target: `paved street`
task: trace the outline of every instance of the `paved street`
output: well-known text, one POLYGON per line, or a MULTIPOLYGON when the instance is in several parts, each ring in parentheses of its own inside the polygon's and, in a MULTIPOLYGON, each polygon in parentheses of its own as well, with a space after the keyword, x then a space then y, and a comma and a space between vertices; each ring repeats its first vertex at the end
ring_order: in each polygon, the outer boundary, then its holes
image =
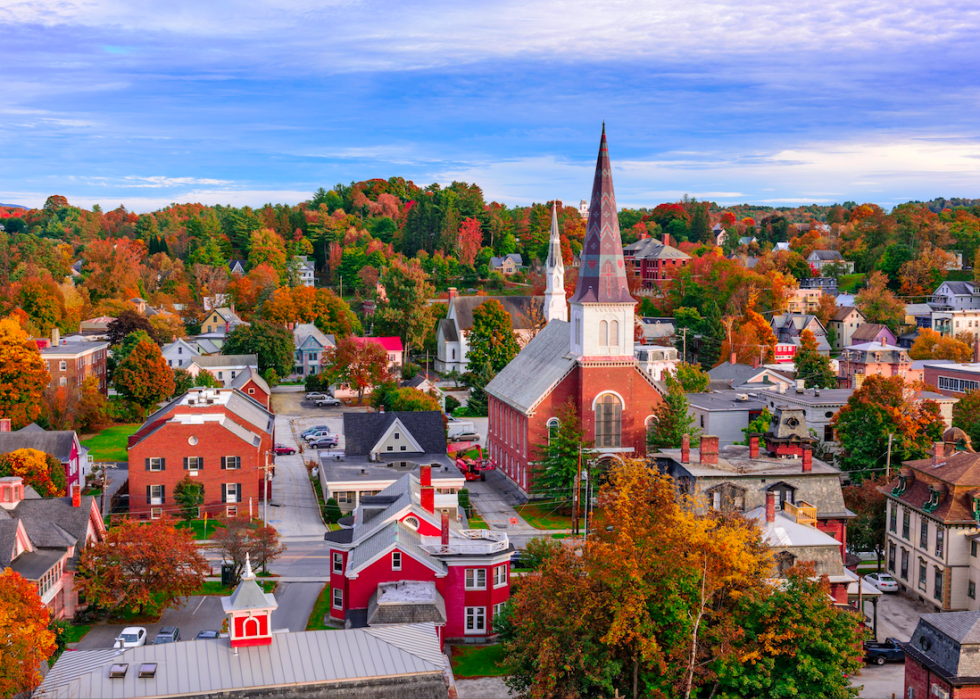
POLYGON ((281 583, 276 591, 276 598, 279 605, 273 616, 273 625, 276 630, 287 629, 292 632, 305 631, 311 613, 316 599, 323 588, 325 583, 281 583))

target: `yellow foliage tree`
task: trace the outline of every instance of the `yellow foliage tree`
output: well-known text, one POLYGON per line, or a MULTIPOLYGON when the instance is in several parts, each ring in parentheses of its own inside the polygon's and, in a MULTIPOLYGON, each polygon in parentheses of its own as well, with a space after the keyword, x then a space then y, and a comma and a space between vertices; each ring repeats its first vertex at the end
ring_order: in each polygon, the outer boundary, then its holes
POLYGON ((0 319, 0 417, 11 419, 13 427, 17 429, 31 423, 39 416, 42 406, 42 394, 50 382, 50 375, 36 344, 31 340, 18 322, 11 318, 0 319))
POLYGON ((0 599, 3 603, 0 607, 0 635, 3 639, 0 655, 0 696, 9 697, 23 693, 28 697, 41 682, 40 665, 52 655, 56 648, 55 635, 48 627, 49 613, 38 595, 36 585, 26 580, 19 574, 8 568, 0 572, 0 599))
POLYGON ((944 336, 930 328, 922 328, 918 337, 909 351, 909 356, 914 360, 925 360, 929 359, 942 360, 951 360, 957 362, 969 362, 972 356, 972 348, 967 342, 956 337, 944 336))

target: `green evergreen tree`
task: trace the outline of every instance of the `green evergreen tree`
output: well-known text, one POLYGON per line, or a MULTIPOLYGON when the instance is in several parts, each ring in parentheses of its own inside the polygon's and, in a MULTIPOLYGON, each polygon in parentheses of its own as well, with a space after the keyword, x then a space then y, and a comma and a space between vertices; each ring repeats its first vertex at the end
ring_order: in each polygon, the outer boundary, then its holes
POLYGON ((200 482, 191 480, 190 475, 185 475, 183 479, 174 487, 174 499, 180 508, 180 515, 187 523, 198 517, 199 507, 204 503, 204 486, 200 482))
POLYGON ((794 357, 794 362, 797 377, 804 380, 805 387, 830 388, 837 386, 836 374, 832 370, 829 357, 819 354, 816 338, 810 330, 804 329, 800 337, 800 346, 794 357))
POLYGON ((689 238, 692 242, 699 242, 705 244, 711 244, 713 241, 713 234, 708 219, 708 215, 704 205, 694 200, 691 205, 691 216, 689 238))
POLYGON ((695 425, 694 417, 688 411, 689 403, 681 384, 670 375, 666 380, 668 390, 661 404, 654 409, 654 420, 647 437, 648 451, 652 452, 657 450, 679 448, 682 444, 682 439, 685 434, 692 437, 692 443, 697 442, 701 431, 695 425))
POLYGON ((325 512, 325 517, 330 523, 335 523, 344 516, 337 500, 331 497, 326 501, 325 512))
POLYGON ((719 362, 721 347, 725 337, 725 330, 722 324, 721 314, 717 304, 713 299, 705 308, 705 315, 701 325, 701 338, 699 354, 699 362, 705 371, 712 369, 719 362))
POLYGON ((533 491, 552 499, 561 511, 569 513, 572 509, 572 495, 580 465, 583 472, 587 470, 591 473, 590 465, 595 461, 590 442, 586 442, 577 409, 573 401, 570 400, 557 409, 555 416, 558 421, 557 426, 549 427, 549 441, 537 450, 533 491))
POLYGON ((469 348, 468 359, 471 364, 479 367, 488 362, 494 375, 505 367, 520 351, 513 329, 512 319, 500 302, 495 299, 488 299, 473 310, 473 323, 468 335, 469 348))

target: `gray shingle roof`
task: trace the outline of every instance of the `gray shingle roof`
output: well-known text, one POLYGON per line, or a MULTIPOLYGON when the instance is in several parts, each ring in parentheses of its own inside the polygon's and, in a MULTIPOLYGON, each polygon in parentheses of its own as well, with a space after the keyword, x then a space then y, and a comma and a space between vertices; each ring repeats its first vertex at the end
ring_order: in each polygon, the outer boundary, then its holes
POLYGON ((375 557, 396 545, 410 555, 420 561, 425 562, 431 567, 440 572, 445 572, 447 566, 442 562, 432 557, 420 547, 421 542, 419 534, 398 521, 391 521, 365 538, 360 541, 358 545, 351 553, 348 561, 347 574, 353 573, 372 562, 375 557))
POLYGON ((975 292, 975 287, 972 283, 960 281, 948 281, 944 283, 952 294, 959 295, 973 295, 975 292))
POLYGON ((0 453, 8 453, 20 449, 35 449, 54 456, 64 463, 70 461, 72 445, 75 437, 75 431, 46 431, 36 425, 32 424, 20 430, 12 432, 0 432, 0 453))
POLYGON ((954 613, 940 613, 922 614, 920 618, 958 643, 967 644, 980 644, 980 612, 956 612, 954 613))
POLYGON ((271 393, 271 390, 267 383, 257 370, 250 366, 240 373, 230 385, 231 388, 240 389, 251 380, 263 391, 267 394, 271 393))
POLYGON ((439 320, 439 327, 442 331, 444 337, 446 341, 453 342, 459 341, 459 337, 456 328, 455 324, 452 320, 446 319, 439 320))
POLYGON ((240 366, 258 367, 257 355, 252 354, 242 355, 222 355, 210 355, 195 357, 192 362, 201 368, 240 366))
POLYGON ((853 344, 859 344, 863 342, 869 342, 875 340, 877 335, 883 330, 887 330, 886 326, 882 324, 868 323, 863 323, 852 334, 851 339, 853 344))
POLYGON ((709 378, 714 381, 719 381, 723 380, 737 384, 746 382, 753 377, 766 370, 762 368, 758 368, 742 364, 732 364, 726 361, 708 371, 709 378))
POLYGON ((18 527, 18 522, 14 519, 0 519, 0 569, 7 567, 11 562, 16 539, 16 534, 18 527))
MULTIPOLYGON (((193 640, 114 651, 77 651, 63 654, 34 695, 46 699, 86 697, 120 699, 236 693, 251 695, 259 688, 278 688, 287 693, 297 685, 315 686, 341 682, 352 682, 398 676, 431 675, 441 683, 445 664, 433 623, 395 627, 272 634, 272 645, 243 647, 232 653, 228 639, 193 640), (127 663, 129 667, 125 679, 109 679, 109 666, 116 663, 127 663), (142 663, 157 663, 155 678, 137 678, 142 663)), ((366 696, 381 696, 376 691, 366 696)))
POLYGON ((71 496, 57 498, 26 498, 9 512, 12 516, 22 521, 29 537, 36 546, 66 547, 77 543, 75 554, 69 562, 69 569, 74 569, 86 541, 95 496, 82 496, 80 507, 72 507, 71 496))
POLYGON ((335 343, 312 323, 297 324, 293 331, 295 348, 299 349, 308 339, 312 338, 320 346, 324 348, 335 346, 335 343))
POLYGON ((38 581, 60 561, 66 555, 67 549, 39 549, 35 551, 24 552, 9 564, 11 569, 22 576, 25 580, 38 581))
POLYGON ((814 250, 808 259, 810 261, 843 261, 843 258, 840 252, 835 250, 814 250))
POLYGON ((544 296, 467 296, 454 298, 452 302, 455 309, 456 325, 462 330, 472 329, 474 309, 492 298, 500 303, 511 317, 512 325, 515 330, 531 328, 531 316, 537 316, 540 311, 543 315, 544 301, 544 296), (532 309, 537 308, 537 312, 532 309))
POLYGON ((690 256, 676 248, 668 245, 664 245, 661 241, 653 238, 646 238, 637 241, 624 247, 624 254, 627 258, 636 259, 668 259, 683 260, 690 259, 690 256))
POLYGON ((570 353, 570 323, 553 319, 523 348, 521 352, 488 383, 485 389, 487 393, 524 413, 528 412, 562 380, 576 365, 576 360, 570 353))
POLYGON ((445 429, 441 412, 435 411, 419 411, 421 412, 344 413, 344 432, 346 443, 345 452, 350 455, 367 455, 394 421, 398 419, 415 440, 423 447, 425 453, 446 453, 446 444, 445 429))

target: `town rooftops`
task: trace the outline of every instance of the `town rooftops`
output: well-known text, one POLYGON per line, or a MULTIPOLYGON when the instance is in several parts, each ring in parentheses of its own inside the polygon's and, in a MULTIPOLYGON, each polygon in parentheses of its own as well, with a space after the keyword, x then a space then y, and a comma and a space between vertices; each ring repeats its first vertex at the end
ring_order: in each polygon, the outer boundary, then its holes
POLYGON ((980 650, 976 647, 980 642, 980 612, 965 611, 922 614, 909 642, 902 644, 908 655, 953 686, 957 687, 966 684, 974 685, 980 683, 980 650))
POLYGON ((721 381, 727 382, 729 386, 738 386, 748 383, 757 376, 763 375, 762 381, 757 382, 760 389, 768 385, 774 385, 780 382, 789 382, 788 378, 766 367, 754 367, 743 364, 732 364, 727 361, 709 370, 708 375, 712 382, 721 381))
POLYGON ((643 238, 624 247, 624 256, 628 259, 640 260, 645 259, 686 260, 690 259, 690 256, 676 248, 665 244, 654 238, 643 238))
POLYGON ((401 424, 422 451, 402 452, 394 452, 394 454, 419 453, 446 454, 446 441, 442 413, 438 411, 420 411, 416 412, 352 413, 344 413, 344 432, 346 443, 345 452, 350 455, 369 455, 396 422, 401 424))
POLYGON ((241 390, 249 381, 254 382, 265 394, 270 394, 271 390, 266 381, 257 370, 258 369, 248 365, 244 370, 239 373, 229 386, 232 388, 241 390))
MULTIPOLYGON (((745 513, 746 519, 755 520, 762 530, 763 534, 763 541, 770 546, 778 548, 789 547, 804 547, 825 546, 839 549, 841 543, 831 536, 811 526, 799 523, 796 518, 790 515, 787 511, 777 508, 773 522, 768 522, 766 518, 766 508, 762 506, 745 513)), ((835 558, 840 563, 840 556, 835 558)))
POLYGON ((369 626, 389 624, 431 622, 443 625, 447 619, 444 599, 436 589, 434 581, 397 581, 380 584, 368 602, 367 621, 369 626))
POLYGON ((864 323, 855 329, 851 337, 854 346, 869 343, 874 344, 873 341, 883 329, 887 331, 887 326, 882 324, 870 323, 864 323))
POLYGON ((49 357, 67 356, 71 357, 89 353, 103 349, 108 349, 110 343, 106 342, 91 341, 73 338, 63 339, 58 345, 51 345, 39 348, 42 356, 49 357))
POLYGON ((720 447, 717 464, 702 465, 700 449, 691 446, 688 463, 682 463, 681 449, 665 449, 657 452, 657 456, 665 456, 682 465, 685 470, 695 477, 718 477, 794 475, 808 476, 813 475, 840 475, 840 470, 816 458, 812 458, 812 471, 802 472, 802 458, 775 458, 767 456, 763 447, 760 451, 760 456, 754 460, 749 457, 749 446, 730 445, 720 447))
POLYGON ((844 306, 840 307, 831 319, 833 321, 841 322, 845 321, 850 314, 855 310, 855 306, 844 306))
POLYGON ((690 405, 695 408, 711 412, 722 411, 741 411, 760 412, 766 407, 765 403, 747 394, 728 391, 724 393, 688 393, 687 397, 690 405))
POLYGON ((5 454, 20 449, 34 449, 54 456, 65 464, 70 460, 73 446, 77 435, 74 431, 46 431, 34 422, 22 429, 10 432, 0 432, 0 453, 5 454))
POLYGON ((497 256, 491 257, 489 263, 491 267, 498 268, 504 265, 505 261, 510 260, 517 266, 523 265, 523 260, 521 255, 517 253, 512 253, 507 255, 498 257, 497 256))
POLYGON ((468 330, 472 328, 473 322, 473 311, 479 306, 491 299, 498 301, 511 318, 512 325, 515 330, 522 330, 532 328, 543 316, 544 296, 458 296, 451 300, 455 311, 456 324, 462 330, 468 330))
POLYGON ((433 623, 358 629, 273 633, 270 645, 240 647, 233 651, 227 638, 194 640, 109 651, 75 651, 63 654, 34 694, 36 698, 53 699, 87 697, 114 699, 232 694, 246 696, 277 694, 288 695, 299 687, 325 686, 324 691, 345 693, 342 687, 366 683, 358 689, 358 696, 383 697, 384 687, 371 686, 386 678, 400 678, 403 683, 413 676, 433 675, 433 687, 442 685, 445 660, 433 623), (125 676, 120 678, 110 677, 110 668, 124 665, 125 676), (144 668, 153 673, 150 677, 140 676, 144 668))
POLYGON ((214 411, 214 407, 223 407, 247 421, 258 431, 271 434, 274 427, 274 416, 262 404, 234 389, 195 388, 176 398, 149 416, 143 424, 129 439, 129 447, 133 446, 161 427, 165 421, 174 420, 180 422, 198 422, 213 421, 218 422, 247 441, 252 442, 255 435, 231 420, 214 411))
POLYGON ((937 461, 934 456, 926 459, 905 461, 900 475, 881 490, 918 511, 928 511, 929 516, 945 523, 971 523, 976 526, 974 511, 974 498, 980 488, 980 453, 964 452, 956 452, 941 456, 937 461))
POLYGON ((242 319, 238 316, 236 312, 229 307, 220 307, 213 309, 213 312, 218 314, 221 318, 227 322, 234 323, 243 323, 242 319))
POLYGON ((447 455, 430 454, 422 457, 399 455, 395 453, 386 457, 386 463, 371 463, 364 459, 351 459, 350 462, 336 460, 330 451, 322 451, 320 455, 322 472, 325 479, 333 488, 334 484, 355 483, 378 481, 387 482, 400 477, 406 473, 414 473, 417 477, 419 465, 432 465, 431 477, 434 484, 438 481, 459 481, 464 477, 447 455), (407 463, 405 467, 398 465, 403 461, 407 463))
POLYGON ((576 360, 570 353, 571 348, 569 322, 553 319, 485 386, 485 392, 527 415, 576 365, 576 360))
POLYGON ((312 323, 303 323, 295 326, 293 332, 296 348, 299 349, 308 340, 312 338, 318 345, 325 348, 335 346, 335 342, 312 323))
POLYGON ((194 357, 193 364, 205 369, 213 367, 227 367, 232 366, 253 367, 257 368, 258 364, 257 355, 252 354, 240 355, 219 355, 207 355, 194 357))
POLYGON ((977 291, 976 285, 970 282, 960 281, 947 281, 943 283, 953 295, 962 296, 973 296, 977 291))
POLYGON ((807 261, 844 261, 844 259, 839 251, 833 250, 814 250, 809 257, 807 261))
POLYGON ((947 360, 921 360, 923 367, 943 368, 950 371, 954 371, 962 373, 980 374, 980 363, 961 363, 951 362, 947 360))

